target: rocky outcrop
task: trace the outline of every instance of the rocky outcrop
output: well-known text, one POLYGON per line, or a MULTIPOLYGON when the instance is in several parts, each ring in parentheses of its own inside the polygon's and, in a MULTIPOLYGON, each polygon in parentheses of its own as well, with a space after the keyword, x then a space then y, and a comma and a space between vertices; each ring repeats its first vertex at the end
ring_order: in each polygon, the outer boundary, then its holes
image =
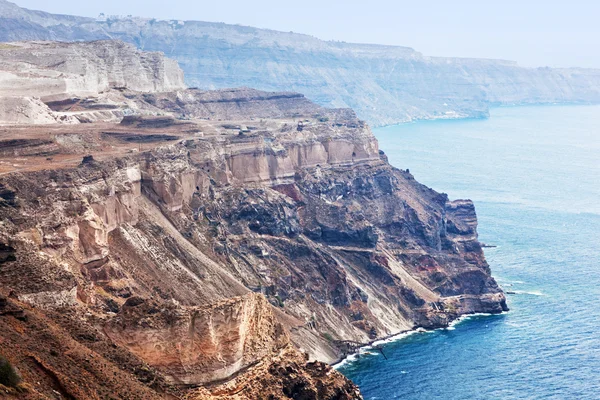
POLYGON ((193 21, 167 21, 137 18, 112 18, 98 19, 57 15, 27 10, 3 0, 0 4, 0 40, 63 40, 121 39, 144 50, 164 52, 178 61, 186 73, 188 86, 210 89, 245 86, 266 90, 300 92, 319 104, 331 107, 349 107, 355 109, 359 116, 373 125, 383 125, 422 119, 445 118, 487 117, 489 105, 570 102, 600 102, 600 71, 591 69, 524 68, 511 61, 428 57, 408 47, 357 44, 323 41, 307 35, 216 23, 193 21))
POLYGON ((283 118, 297 117, 320 113, 331 113, 331 110, 325 111, 299 93, 279 92, 270 93, 249 88, 238 88, 236 89, 226 89, 215 91, 207 91, 195 89, 184 91, 151 94, 143 96, 140 100, 161 110, 169 111, 185 118, 200 119, 216 118, 226 120, 232 120, 252 118, 283 118))
POLYGON ((98 41, 82 43, 34 42, 20 42, 3 44, 0 51, 0 124, 38 124, 91 122, 98 120, 119 120, 124 114, 134 112, 119 93, 126 90, 138 92, 151 92, 184 89, 183 73, 175 61, 166 58, 160 53, 140 52, 131 45, 115 41, 98 41), (88 99, 93 98, 102 100, 91 101, 79 102, 83 98, 88 99), (81 115, 82 104, 87 112, 81 115))
POLYGON ((0 96, 36 96, 45 101, 60 100, 73 97, 94 97, 113 88, 125 88, 140 92, 151 92, 184 89, 183 74, 176 61, 166 58, 160 53, 141 52, 131 45, 116 41, 108 40, 104 41, 70 43, 50 42, 23 42, 7 43, 2 45, 2 56, 0 63, 0 96))
POLYGON ((19 372, 24 383, 16 394, 2 390, 2 398, 29 399, 62 398, 79 399, 115 398, 128 399, 163 399, 171 396, 164 381, 152 368, 136 357, 113 346, 94 326, 94 315, 87 315, 76 307, 63 308, 58 312, 39 310, 17 300, 6 291, 4 286, 0 288, 0 352, 19 372))
POLYGON ((133 353, 161 371, 169 382, 181 384, 198 384, 222 380, 276 353, 290 342, 282 325, 278 322, 265 298, 254 293, 241 297, 229 299, 206 307, 191 307, 181 308, 173 304, 165 307, 155 303, 149 304, 132 297, 125 303, 121 313, 106 326, 105 331, 114 342, 127 348, 133 353))
POLYGON ((281 399, 298 398, 310 400, 350 400, 362 398, 357 386, 337 373, 329 366, 321 362, 309 362, 301 353, 290 347, 286 347, 268 364, 260 363, 248 374, 237 377, 226 383, 208 388, 203 388, 193 391, 186 396, 186 400, 243 400, 266 399, 281 399))
POLYGON ((75 123, 79 122, 75 118, 67 116, 61 116, 54 114, 50 108, 38 98, 26 97, 0 97, 0 123, 5 124, 40 124, 75 123))

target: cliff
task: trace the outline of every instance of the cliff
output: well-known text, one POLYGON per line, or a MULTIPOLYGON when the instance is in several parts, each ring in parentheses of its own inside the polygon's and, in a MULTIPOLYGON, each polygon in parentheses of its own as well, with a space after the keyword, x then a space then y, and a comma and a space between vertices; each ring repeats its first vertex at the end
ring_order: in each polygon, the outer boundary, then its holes
POLYGON ((499 313, 507 309, 504 294, 493 279, 477 236, 477 219, 472 201, 455 201, 416 182, 411 173, 390 166, 368 125, 349 109, 326 109, 293 92, 268 92, 245 88, 210 91, 182 88, 180 69, 159 54, 145 54, 122 42, 83 43, 12 42, 1 65, 14 77, 0 82, 0 91, 20 95, 0 98, 6 121, 0 132, 0 354, 20 372, 21 386, 0 388, 15 398, 106 398, 141 399, 166 398, 199 399, 361 399, 356 386, 326 364, 346 355, 355 345, 410 329, 444 327, 461 315, 479 312, 499 313))
POLYGON ((186 74, 188 86, 209 89, 245 86, 272 91, 290 91, 303 93, 310 99, 326 107, 352 107, 361 118, 376 126, 421 119, 444 118, 486 117, 490 105, 569 102, 584 103, 600 101, 600 71, 588 69, 523 68, 512 62, 497 60, 428 57, 410 48, 400 47, 329 42, 305 35, 217 23, 193 21, 165 21, 130 18, 98 20, 87 18, 57 15, 23 9, 5 0, 0 0, 0 40, 62 40, 120 39, 145 50, 161 51, 179 62, 186 74))
POLYGON ((184 89, 183 73, 175 61, 166 58, 160 53, 140 52, 132 45, 116 41, 97 41, 80 43, 38 42, 17 42, 3 44, 0 48, 0 123, 9 124, 28 123, 32 124, 65 123, 79 123, 81 114, 75 112, 76 100, 94 98, 96 104, 87 107, 92 111, 85 113, 88 119, 119 119, 125 114, 135 112, 126 105, 126 100, 116 92, 110 93, 111 89, 128 90, 139 92, 152 92, 184 89), (54 113, 49 106, 60 104, 67 100, 62 114, 54 113), (120 107, 119 113, 114 112, 120 107))
POLYGON ((477 221, 472 201, 454 201, 416 182, 410 173, 389 166, 368 126, 347 109, 325 109, 294 93, 268 93, 250 89, 203 91, 195 89, 147 93, 117 89, 118 93, 143 110, 161 110, 162 116, 131 116, 118 123, 103 123, 7 126, 0 130, 0 306, 0 339, 5 357, 19 368, 26 382, 45 381, 31 390, 32 396, 57 391, 66 397, 95 398, 94 393, 110 392, 120 398, 279 398, 342 399, 361 398, 355 386, 324 363, 343 357, 353 342, 365 342, 409 329, 443 327, 464 313, 506 311, 505 297, 491 275, 476 233, 477 221))

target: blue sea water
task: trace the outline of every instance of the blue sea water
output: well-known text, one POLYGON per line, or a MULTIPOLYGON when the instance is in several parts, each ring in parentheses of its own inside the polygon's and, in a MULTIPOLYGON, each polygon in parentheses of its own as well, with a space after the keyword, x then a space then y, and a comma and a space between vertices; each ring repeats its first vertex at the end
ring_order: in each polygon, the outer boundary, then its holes
POLYGON ((375 129, 375 134, 393 166, 410 170, 418 181, 456 198, 472 198, 478 211, 480 241, 498 247, 485 250, 495 278, 504 288, 518 294, 508 296, 510 312, 504 315, 471 317, 446 330, 417 333, 384 346, 385 359, 381 354, 363 354, 358 360, 341 365, 340 370, 358 384, 366 399, 600 399, 600 106, 530 106, 493 109, 489 120, 432 121, 375 129))

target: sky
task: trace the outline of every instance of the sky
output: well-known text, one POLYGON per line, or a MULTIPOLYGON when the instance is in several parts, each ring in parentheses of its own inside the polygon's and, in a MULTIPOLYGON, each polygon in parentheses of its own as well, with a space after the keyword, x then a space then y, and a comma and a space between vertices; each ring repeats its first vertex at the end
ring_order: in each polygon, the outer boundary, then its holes
POLYGON ((283 0, 103 0, 10 0, 23 7, 57 13, 95 17, 102 13, 110 15, 131 15, 164 19, 195 20, 221 22, 309 34, 325 40, 409 46, 426 55, 507 59, 518 61, 522 66, 581 67, 600 67, 600 1, 596 0, 435 0, 345 0, 299 0, 292 2, 283 0))

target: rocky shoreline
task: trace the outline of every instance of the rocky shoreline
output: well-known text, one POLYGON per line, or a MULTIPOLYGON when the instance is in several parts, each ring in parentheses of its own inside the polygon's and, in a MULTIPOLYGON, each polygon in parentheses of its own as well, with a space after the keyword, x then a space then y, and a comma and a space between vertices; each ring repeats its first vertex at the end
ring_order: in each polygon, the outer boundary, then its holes
POLYGON ((489 316, 502 315, 507 313, 510 311, 508 310, 495 313, 480 313, 462 314, 452 321, 447 325, 430 328, 416 327, 412 329, 403 331, 385 336, 360 345, 344 356, 330 363, 331 367, 337 370, 346 363, 356 361, 351 358, 363 351, 368 350, 401 340, 413 334, 420 333, 430 332, 438 330, 448 329, 461 322, 476 316, 489 316))

